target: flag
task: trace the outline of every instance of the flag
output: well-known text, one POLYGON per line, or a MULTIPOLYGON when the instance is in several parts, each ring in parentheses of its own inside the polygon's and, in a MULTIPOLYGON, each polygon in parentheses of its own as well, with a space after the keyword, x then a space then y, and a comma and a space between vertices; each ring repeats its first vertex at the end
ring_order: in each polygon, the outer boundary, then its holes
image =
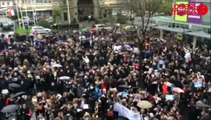
POLYGON ((130 110, 126 107, 122 105, 119 103, 114 103, 113 110, 119 113, 117 114, 120 116, 122 116, 129 119, 130 120, 141 120, 141 117, 139 113, 138 112, 134 112, 130 110))
POLYGON ((11 17, 15 15, 14 10, 9 10, 7 14, 10 18, 11 17))

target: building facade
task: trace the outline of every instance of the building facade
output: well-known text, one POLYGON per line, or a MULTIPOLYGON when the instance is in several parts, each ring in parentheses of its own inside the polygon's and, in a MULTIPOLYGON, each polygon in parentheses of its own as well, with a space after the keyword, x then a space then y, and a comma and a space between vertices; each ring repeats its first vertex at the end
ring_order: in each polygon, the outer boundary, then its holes
POLYGON ((17 7, 15 7, 16 5, 16 1, 14 0, 1 0, 0 3, 0 8, 14 9, 17 7))
POLYGON ((96 19, 101 19, 108 18, 114 13, 118 11, 120 11, 124 8, 123 5, 124 4, 126 0, 67 0, 69 1, 65 0, 19 0, 18 3, 19 8, 24 12, 30 17, 33 15, 33 11, 36 11, 36 14, 39 18, 39 16, 43 16, 48 17, 52 15, 53 6, 59 6, 62 10, 62 14, 61 12, 62 20, 60 21, 67 22, 68 20, 68 7, 69 9, 71 22, 72 21, 75 19, 76 21, 80 21, 87 18, 89 16, 91 16, 96 19), (69 6, 68 4, 69 2, 69 6))
POLYGON ((52 12, 53 6, 59 6, 60 4, 60 0, 19 0, 18 3, 19 12, 21 12, 22 11, 24 15, 25 17, 25 15, 30 17, 31 18, 33 17, 33 13, 36 12, 37 17, 43 17, 47 18, 51 16, 52 12))
MULTIPOLYGON (((111 18, 112 15, 116 15, 117 12, 125 11, 125 1, 128 1, 126 0, 69 0, 69 5, 71 20, 75 19, 75 20, 79 21, 86 20, 87 17, 90 16, 91 16, 96 19, 102 19, 111 18)), ((64 9, 63 13, 63 17, 65 18, 69 18, 66 16, 68 15, 67 13, 68 11, 64 9)), ((67 8, 66 3, 64 7, 65 8, 67 8)))
POLYGON ((203 26, 204 25, 208 25, 211 26, 211 1, 206 0, 208 1, 203 2, 208 8, 208 13, 207 14, 203 16, 202 21, 203 26))

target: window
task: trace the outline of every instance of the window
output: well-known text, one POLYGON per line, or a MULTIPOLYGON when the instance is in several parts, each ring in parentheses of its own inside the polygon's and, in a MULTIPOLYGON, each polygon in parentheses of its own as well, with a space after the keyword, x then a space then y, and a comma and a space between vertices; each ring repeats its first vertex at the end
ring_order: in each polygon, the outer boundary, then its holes
POLYGON ((7 5, 10 5, 10 2, 7 2, 7 5))
POLYGON ((62 0, 63 4, 67 4, 67 0, 62 0))
POLYGON ((63 13, 64 21, 67 21, 68 19, 67 15, 68 17, 67 12, 65 12, 63 13))
POLYGON ((52 3, 59 3, 61 1, 59 0, 52 0, 52 3))
POLYGON ((36 0, 36 3, 43 3, 45 1, 41 0, 36 0))
POLYGON ((2 2, 2 5, 4 5, 4 2, 2 2))
POLYGON ((37 1, 35 0, 24 0, 26 4, 27 3, 35 3, 37 1))
POLYGON ((112 15, 112 9, 109 9, 109 15, 112 15))
POLYGON ((108 17, 107 16, 107 10, 104 10, 103 15, 104 18, 108 17))

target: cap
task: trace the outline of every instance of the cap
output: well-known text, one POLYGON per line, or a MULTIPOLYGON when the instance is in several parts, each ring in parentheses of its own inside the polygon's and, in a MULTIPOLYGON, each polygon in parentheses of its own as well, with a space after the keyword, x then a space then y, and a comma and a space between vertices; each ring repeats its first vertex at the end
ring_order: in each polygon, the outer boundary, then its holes
POLYGON ((29 70, 28 69, 27 74, 30 74, 32 72, 29 70))
POLYGON ((8 89, 3 89, 2 92, 3 95, 5 95, 9 93, 8 89))
POLYGON ((149 115, 151 118, 155 116, 153 115, 155 114, 151 113, 149 115))
POLYGON ((84 117, 90 116, 91 115, 87 112, 85 112, 84 117))
POLYGON ((35 79, 40 79, 40 76, 36 76, 35 79))
POLYGON ((16 67, 15 66, 14 71, 18 71, 18 68, 16 67))
POLYGON ((62 97, 62 95, 61 94, 57 94, 56 98, 57 97, 59 99, 63 98, 62 97))
POLYGON ((42 93, 40 92, 36 94, 38 95, 36 96, 41 97, 42 95, 42 93))
POLYGON ((28 74, 27 76, 28 78, 32 78, 34 77, 30 74, 28 74))

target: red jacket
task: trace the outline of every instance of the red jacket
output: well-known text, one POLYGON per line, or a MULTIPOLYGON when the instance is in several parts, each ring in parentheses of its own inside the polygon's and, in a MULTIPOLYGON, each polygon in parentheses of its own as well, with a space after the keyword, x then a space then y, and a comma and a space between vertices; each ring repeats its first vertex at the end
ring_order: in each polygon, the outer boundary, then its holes
POLYGON ((101 88, 102 90, 107 88, 106 83, 101 83, 101 88))
POLYGON ((167 94, 168 92, 168 86, 165 84, 163 84, 162 88, 162 92, 163 94, 167 94))
POLYGON ((6 102, 5 104, 7 105, 5 106, 9 105, 10 101, 10 97, 7 97, 6 102))

